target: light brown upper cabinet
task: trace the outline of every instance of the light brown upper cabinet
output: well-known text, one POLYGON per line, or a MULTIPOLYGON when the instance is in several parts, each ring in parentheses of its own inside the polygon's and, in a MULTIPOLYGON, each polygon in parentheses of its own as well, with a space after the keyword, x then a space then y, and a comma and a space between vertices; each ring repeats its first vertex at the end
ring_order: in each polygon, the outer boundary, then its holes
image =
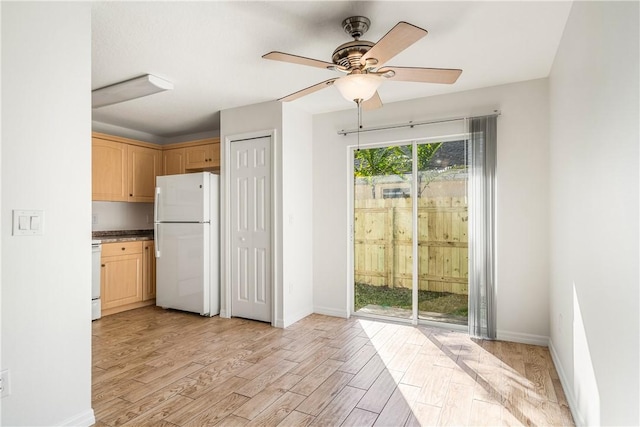
MULTIPOLYGON (((208 144, 204 145, 191 147, 185 149, 185 158, 186 156, 185 167, 186 170, 197 170, 214 167, 214 144, 208 144)), ((219 154, 218 159, 217 166, 219 166, 219 154)))
POLYGON ((99 201, 153 202, 155 193, 155 178, 162 172, 162 152, 160 147, 155 145, 99 133, 93 133, 92 144, 92 200, 99 201))
POLYGON ((163 150, 163 174, 166 175, 185 174, 185 148, 176 148, 174 149, 163 150))
POLYGON ((137 202, 153 202, 155 194, 155 177, 161 174, 162 163, 161 150, 132 145, 127 146, 128 154, 128 201, 137 202))
POLYGON ((101 201, 154 202, 155 193, 155 181, 157 176, 207 171, 218 173, 220 169, 220 139, 216 137, 164 145, 159 145, 101 133, 92 132, 92 201, 101 201))
POLYGON ((220 149, 219 138, 208 138, 194 141, 170 144, 163 146, 163 169, 164 175, 178 174, 205 171, 218 172, 220 168, 220 149))
POLYGON ((93 137, 92 140, 92 200, 109 201, 128 201, 127 160, 127 145, 121 143, 93 137))

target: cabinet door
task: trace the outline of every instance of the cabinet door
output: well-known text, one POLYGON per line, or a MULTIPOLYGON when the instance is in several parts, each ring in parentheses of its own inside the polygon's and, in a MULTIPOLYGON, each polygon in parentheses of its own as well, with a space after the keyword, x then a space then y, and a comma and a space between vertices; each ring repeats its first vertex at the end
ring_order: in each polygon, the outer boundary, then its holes
POLYGON ((121 143, 104 140, 96 138, 92 138, 92 200, 97 201, 127 201, 128 197, 127 188, 127 146, 121 143))
POLYGON ((154 245, 154 241, 143 241, 143 277, 142 281, 143 287, 142 292, 144 301, 156 298, 156 280, 155 276, 156 270, 155 262, 154 245))
POLYGON ((101 276, 101 293, 102 309, 105 310, 136 302, 142 301, 142 253, 108 257, 103 257, 102 261, 101 276))
POLYGON ((219 170, 220 166, 220 143, 213 143, 215 144, 211 144, 211 158, 210 163, 211 161, 210 167, 212 167, 217 170, 219 170))
POLYGON ((155 177, 161 174, 161 151, 156 149, 131 145, 128 145, 128 151, 129 173, 129 186, 128 201, 139 202, 153 202, 155 193, 155 177))
POLYGON ((180 148, 178 149, 173 149, 167 150, 163 152, 163 175, 185 174, 185 148, 180 148))
POLYGON ((212 149, 211 144, 206 144, 208 145, 203 145, 185 148, 185 168, 186 170, 207 168, 210 164, 210 160, 212 156, 212 149))

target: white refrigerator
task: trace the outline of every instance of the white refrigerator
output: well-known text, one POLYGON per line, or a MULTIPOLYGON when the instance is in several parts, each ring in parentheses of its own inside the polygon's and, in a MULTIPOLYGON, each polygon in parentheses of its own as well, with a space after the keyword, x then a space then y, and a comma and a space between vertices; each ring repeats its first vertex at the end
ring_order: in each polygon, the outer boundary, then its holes
POLYGON ((156 306, 196 313, 205 316, 213 316, 219 314, 220 301, 219 244, 219 176, 208 172, 190 174, 161 176, 157 177, 156 184, 154 219, 156 270, 156 306))

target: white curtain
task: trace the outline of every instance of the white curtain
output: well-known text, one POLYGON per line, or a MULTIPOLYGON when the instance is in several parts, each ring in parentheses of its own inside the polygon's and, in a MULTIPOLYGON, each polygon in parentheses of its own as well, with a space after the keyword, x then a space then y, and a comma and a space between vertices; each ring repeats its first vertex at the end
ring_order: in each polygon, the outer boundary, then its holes
POLYGON ((475 337, 489 339, 496 339, 496 303, 495 280, 495 185, 496 163, 496 115, 469 119, 469 163, 471 167, 471 177, 469 187, 469 307, 468 320, 469 334, 475 337))

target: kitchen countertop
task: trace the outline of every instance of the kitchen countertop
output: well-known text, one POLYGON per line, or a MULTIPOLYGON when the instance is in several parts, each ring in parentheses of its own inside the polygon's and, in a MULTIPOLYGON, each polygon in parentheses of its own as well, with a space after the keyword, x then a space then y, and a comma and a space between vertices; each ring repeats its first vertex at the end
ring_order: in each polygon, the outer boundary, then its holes
POLYGON ((111 243, 133 241, 137 241, 154 240, 154 230, 116 230, 114 231, 96 231, 92 232, 92 239, 99 240, 103 243, 111 243))

